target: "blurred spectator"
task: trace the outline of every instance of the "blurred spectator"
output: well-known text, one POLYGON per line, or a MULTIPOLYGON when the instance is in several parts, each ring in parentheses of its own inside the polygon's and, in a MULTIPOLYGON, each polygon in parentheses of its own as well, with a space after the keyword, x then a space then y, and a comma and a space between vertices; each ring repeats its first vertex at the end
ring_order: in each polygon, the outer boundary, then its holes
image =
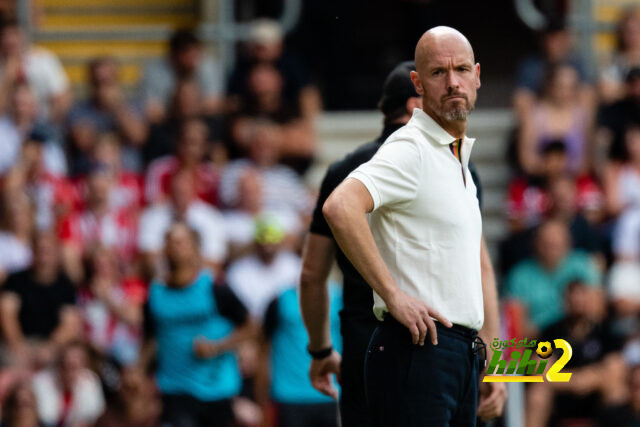
POLYGON ((39 417, 35 396, 30 383, 26 381, 18 381, 11 389, 5 399, 2 406, 2 427, 42 427, 43 424, 39 417))
MULTIPOLYGON (((270 398, 276 405, 276 413, 277 425, 281 427, 310 426, 323 427, 338 426, 337 404, 334 399, 324 395, 312 387, 308 374, 311 357, 307 351, 307 337, 299 306, 297 286, 285 288, 269 305, 264 318, 263 329, 262 367, 259 371, 258 391, 256 393, 264 408, 267 408, 270 398)), ((342 308, 342 292, 336 283, 329 288, 330 320, 332 342, 341 343, 339 312, 342 308)), ((337 352, 341 351, 338 345, 337 352)))
POLYGON ((32 259, 32 252, 31 245, 34 229, 34 218, 32 206, 28 198, 24 193, 14 198, 3 203, 3 214, 2 231, 0 231, 0 283, 4 282, 7 275, 22 270, 26 269, 31 265, 32 259))
POLYGON ((520 176, 512 179, 507 190, 507 204, 506 208, 510 231, 519 231, 537 225, 541 220, 544 214, 549 208, 549 199, 545 189, 546 185, 554 179, 565 173, 567 162, 566 146, 563 141, 550 141, 541 148, 541 159, 540 163, 541 169, 537 176, 520 176))
MULTIPOLYGON (((144 202, 143 187, 143 180, 142 175, 132 171, 123 170, 121 159, 120 141, 116 134, 112 133, 105 133, 98 135, 92 150, 91 161, 89 168, 98 165, 104 165, 109 169, 113 176, 113 185, 109 195, 110 197, 109 204, 112 209, 126 210, 136 213, 142 208, 144 202)), ((89 197, 88 175, 83 175, 74 180, 77 195, 81 204, 87 201, 89 197)), ((77 207, 78 210, 85 209, 83 205, 77 207)))
MULTIPOLYGON (((237 137, 241 132, 238 127, 246 126, 251 119, 265 119, 278 124, 280 141, 278 151, 281 162, 289 165, 302 175, 308 168, 313 160, 315 152, 315 144, 312 121, 304 119, 295 106, 287 103, 282 94, 283 78, 276 67, 268 63, 260 63, 255 65, 249 70, 247 78, 247 93, 241 100, 240 108, 235 119, 232 132, 237 137)), ((245 143, 240 139, 239 143, 242 147, 245 143)))
POLYGON ((591 99, 591 91, 586 82, 586 73, 582 63, 572 52, 573 44, 572 36, 564 23, 557 20, 550 20, 548 26, 540 35, 540 46, 541 52, 528 56, 519 63, 516 80, 516 88, 513 99, 516 115, 520 120, 524 119, 531 113, 536 95, 542 91, 545 71, 550 65, 565 63, 570 63, 577 72, 581 86, 581 99, 591 99))
MULTIPOLYGON (((625 394, 625 365, 620 353, 621 343, 614 338, 607 324, 602 318, 605 302, 600 291, 578 281, 569 284, 564 292, 565 316, 557 322, 551 325, 542 333, 541 340, 551 341, 560 337, 570 343, 572 348, 572 356, 565 369, 572 373, 571 381, 563 383, 533 384, 528 391, 527 426, 566 425, 595 426, 600 407, 624 400, 625 394)), ((553 363, 559 355, 555 354, 549 363, 553 363)))
POLYGON ((610 216, 618 216, 613 235, 613 251, 618 259, 640 260, 640 126, 631 126, 625 134, 626 150, 628 154, 628 161, 622 164, 610 162, 605 169, 604 181, 607 210, 610 216))
POLYGON ((169 268, 166 281, 156 280, 151 285, 148 302, 145 308, 145 348, 142 366, 146 366, 152 351, 154 342, 157 349, 157 365, 156 380, 163 397, 163 421, 176 426, 231 426, 233 421, 231 399, 240 393, 241 378, 233 351, 243 342, 254 337, 254 331, 248 320, 247 311, 229 287, 215 283, 211 273, 202 268, 199 254, 197 233, 184 223, 173 223, 166 234, 166 255, 169 268))
POLYGON ((286 232, 285 245, 292 248, 296 246, 298 234, 301 230, 301 224, 296 214, 292 212, 265 212, 262 208, 262 185, 258 171, 248 168, 239 179, 239 201, 236 209, 223 211, 229 242, 229 258, 233 259, 246 254, 254 249, 255 225, 261 214, 267 214, 276 218, 286 232))
POLYGON ((224 92, 224 74, 220 65, 211 58, 204 54, 202 44, 192 31, 183 29, 174 32, 169 41, 169 50, 168 57, 160 61, 149 64, 143 78, 142 89, 146 114, 149 121, 153 123, 159 123, 167 116, 170 99, 176 88, 176 84, 179 80, 194 79, 198 82, 199 90, 204 96, 203 107, 206 114, 215 114, 221 111, 224 92))
POLYGON ((55 366, 41 371, 35 375, 32 381, 37 403, 38 411, 41 420, 47 425, 69 426, 90 425, 98 419, 105 409, 105 402, 99 378, 88 367, 88 355, 82 343, 72 342, 62 348, 55 366))
POLYGON ((0 29, 0 111, 6 111, 9 100, 9 94, 14 86, 25 83, 32 87, 41 110, 39 111, 41 118, 57 123, 63 119, 71 103, 71 94, 68 79, 58 58, 51 52, 41 47, 35 47, 30 44, 26 35, 15 20, 5 20, 0 29))
POLYGON ((629 336, 631 336, 637 331, 640 326, 638 316, 640 313, 640 263, 628 261, 618 261, 610 268, 608 276, 608 296, 612 306, 615 322, 614 326, 618 329, 618 333, 629 336))
MULTIPOLYGON (((543 189, 539 189, 541 198, 544 202, 542 215, 539 219, 545 218, 558 220, 568 226, 571 238, 572 248, 586 252, 593 256, 601 257, 604 250, 604 243, 599 231, 592 224, 582 212, 586 212, 591 216, 599 216, 600 194, 592 181, 585 178, 577 182, 569 175, 560 175, 553 178, 543 189), (586 201, 580 210, 579 192, 581 187, 583 188, 583 197, 586 201), (596 195, 591 192, 595 188, 596 195)), ((532 245, 538 224, 512 233, 500 245, 500 264, 503 274, 508 273, 511 268, 519 262, 532 255, 533 249, 532 245)), ((532 191, 537 188, 533 186, 532 191)))
POLYGON ((276 218, 266 215, 256 219, 254 236, 255 246, 255 253, 241 258, 231 264, 227 272, 227 282, 247 308, 253 318, 262 319, 268 304, 286 287, 293 283, 298 283, 301 267, 301 259, 295 254, 283 249, 282 245, 285 237, 285 230, 276 218))
POLYGON ((595 183, 586 177, 577 181, 568 175, 563 175, 550 182, 548 186, 548 192, 550 199, 550 205, 547 214, 547 218, 560 220, 569 226, 572 248, 577 249, 593 254, 599 254, 604 248, 598 232, 591 224, 587 215, 599 217, 601 195, 595 183))
POLYGON ((321 99, 320 94, 309 73, 296 57, 284 49, 282 30, 277 22, 267 19, 260 19, 253 22, 250 39, 246 46, 245 55, 239 58, 236 67, 231 76, 228 87, 229 94, 232 98, 232 103, 240 103, 240 98, 248 96, 251 84, 247 85, 251 71, 258 64, 269 64, 278 71, 280 99, 297 110, 303 118, 308 119, 313 118, 321 109, 321 99))
POLYGON ((591 260, 588 255, 578 251, 570 251, 571 244, 568 226, 563 221, 555 220, 548 220, 539 227, 535 235, 534 248, 534 257, 525 260, 517 264, 508 275, 506 279, 505 296, 516 299, 524 305, 528 313, 528 318, 530 323, 528 336, 538 336, 539 332, 551 324, 559 320, 563 316, 562 295, 569 282, 578 279, 591 286, 600 286, 601 282, 600 272, 591 260))
POLYGON ((111 202, 111 193, 114 187, 114 178, 112 170, 106 165, 100 164, 94 164, 87 181, 88 197, 86 205, 82 211, 70 215, 63 220, 60 227, 60 235, 64 260, 64 266, 67 273, 74 281, 78 283, 85 279, 82 262, 84 255, 90 253, 93 247, 100 245, 113 249, 116 253, 120 262, 127 262, 131 267, 137 253, 137 218, 130 210, 114 208, 111 202))
POLYGON ((87 277, 87 284, 80 289, 78 296, 78 305, 84 321, 84 334, 88 342, 100 355, 114 359, 121 366, 133 365, 137 360, 141 343, 142 307, 146 298, 146 290, 143 282, 130 277, 122 277, 115 254, 110 250, 104 247, 98 246, 91 253, 87 277))
POLYGON ((140 226, 138 238, 138 248, 144 257, 147 268, 158 271, 157 261, 164 244, 163 240, 165 234, 175 220, 185 221, 191 227, 197 231, 202 238, 200 242, 202 256, 206 265, 216 272, 220 272, 227 254, 227 242, 224 218, 218 210, 197 198, 196 193, 195 181, 192 174, 188 171, 179 171, 171 179, 170 197, 168 201, 151 206, 144 210, 139 221, 140 226))
MULTIPOLYGON (((204 94, 200 91, 197 81, 193 79, 185 79, 177 81, 170 105, 167 118, 161 122, 151 125, 148 140, 143 149, 144 160, 147 165, 157 158, 176 153, 176 141, 180 139, 180 133, 184 123, 193 119, 201 118, 206 123, 208 130, 208 140, 211 144, 214 151, 226 150, 221 142, 223 134, 223 124, 220 116, 207 115, 204 104, 204 94)), ((226 152, 222 153, 226 158, 226 152)))
POLYGON ((0 295, 0 327, 7 343, 20 362, 28 364, 32 359, 45 359, 35 361, 36 363, 50 360, 56 348, 78 338, 80 331, 80 323, 75 306, 75 287, 61 270, 57 240, 52 232, 38 232, 34 238, 33 246, 34 256, 33 266, 27 270, 12 274, 7 278, 0 295))
POLYGON ((278 129, 271 122, 255 122, 250 128, 249 142, 247 147, 249 158, 235 160, 228 165, 222 176, 220 186, 220 193, 221 201, 229 208, 235 208, 239 202, 239 184, 240 178, 247 169, 254 169, 259 173, 263 188, 263 199, 262 208, 267 211, 286 212, 293 212, 304 218, 308 216, 312 207, 310 198, 300 179, 293 170, 285 166, 278 164, 278 153, 277 148, 278 129))
POLYGON ((181 171, 192 175, 198 197, 204 201, 213 204, 217 204, 218 200, 217 188, 219 180, 219 174, 217 168, 210 162, 206 160, 208 141, 208 129, 204 121, 198 118, 192 118, 182 122, 175 154, 161 157, 153 161, 149 166, 145 181, 145 196, 148 203, 153 203, 166 200, 169 193, 170 181, 177 172, 181 171))
POLYGON ((156 427, 159 423, 160 407, 154 396, 153 384, 139 369, 129 368, 125 368, 122 372, 117 396, 114 402, 109 405, 105 413, 98 420, 95 425, 97 427, 156 427))
POLYGON ((540 98, 532 104, 530 114, 521 117, 518 147, 518 158, 520 166, 524 172, 530 175, 537 175, 541 173, 544 167, 541 156, 538 154, 546 144, 559 140, 563 141, 566 147, 567 161, 566 168, 572 172, 585 172, 589 164, 589 137, 593 124, 592 111, 581 104, 578 94, 579 86, 579 79, 578 72, 570 64, 562 64, 549 66, 543 79, 540 98))
POLYGON ((624 78, 632 67, 640 66, 640 12, 635 8, 631 8, 623 12, 623 13, 617 25, 616 32, 617 45, 615 51, 601 69, 599 81, 599 92, 600 98, 603 103, 608 104, 621 98, 624 94, 624 78))
POLYGON ((0 175, 6 173, 13 164, 19 160, 22 145, 25 140, 37 140, 43 144, 44 148, 43 160, 46 169, 53 174, 61 175, 67 173, 67 167, 65 155, 60 144, 56 142, 52 130, 43 122, 38 120, 37 116, 38 110, 38 104, 30 87, 26 84, 21 84, 14 86, 9 94, 10 102, 7 114, 0 119, 0 137, 3 141, 2 148, 2 155, 0 159, 0 175))
POLYGON ((601 107, 598 113, 597 150, 597 159, 602 165, 609 158, 615 161, 622 161, 626 160, 628 155, 625 145, 625 134, 627 129, 631 126, 640 126, 640 67, 634 67, 628 73, 625 80, 625 96, 624 98, 609 105, 601 107))
POLYGON ((640 365, 635 364, 631 366, 626 377, 626 382, 629 396, 627 400, 624 404, 610 405, 601 412, 600 419, 600 426, 604 427, 609 425, 613 425, 621 427, 631 427, 640 424, 640 365))
POLYGON ((68 130, 72 144, 74 161, 71 168, 74 175, 87 172, 83 167, 87 164, 91 149, 98 135, 102 133, 113 132, 117 133, 126 144, 123 157, 125 169, 137 170, 140 166, 140 156, 137 150, 146 140, 147 134, 147 128, 140 111, 125 99, 120 83, 118 65, 115 59, 111 57, 100 57, 91 61, 88 66, 89 84, 89 99, 77 103, 71 110, 67 118, 68 130))
POLYGON ((34 205, 36 211, 35 215, 37 228, 46 230, 55 228, 61 218, 70 212, 75 203, 76 196, 74 188, 65 176, 54 174, 46 170, 44 157, 46 149, 42 146, 44 139, 37 135, 32 135, 29 139, 24 141, 19 158, 5 177, 3 191, 4 201, 11 200, 21 194, 28 194, 34 205))

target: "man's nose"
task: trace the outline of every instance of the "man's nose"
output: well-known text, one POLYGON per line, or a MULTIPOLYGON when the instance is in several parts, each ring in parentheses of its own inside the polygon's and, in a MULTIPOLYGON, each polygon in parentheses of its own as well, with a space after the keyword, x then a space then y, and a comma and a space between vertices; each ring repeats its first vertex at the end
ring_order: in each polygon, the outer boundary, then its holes
POLYGON ((459 82, 458 77, 454 71, 455 70, 449 70, 448 74, 447 75, 447 87, 449 90, 452 89, 457 89, 459 86, 459 82))

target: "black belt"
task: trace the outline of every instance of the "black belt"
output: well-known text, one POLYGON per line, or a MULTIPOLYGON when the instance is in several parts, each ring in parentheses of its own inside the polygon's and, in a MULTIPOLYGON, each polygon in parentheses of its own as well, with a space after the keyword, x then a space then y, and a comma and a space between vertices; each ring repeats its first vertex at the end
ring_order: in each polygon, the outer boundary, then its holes
MULTIPOLYGON (((480 354, 481 359, 483 360, 482 364, 486 367, 486 344, 480 337, 477 330, 458 324, 453 324, 451 328, 448 328, 438 321, 435 321, 436 328, 439 330, 453 332, 471 342, 471 349, 474 354, 480 354)), ((406 330, 407 328, 388 313, 386 313, 384 319, 383 324, 395 327, 399 327, 406 330)))

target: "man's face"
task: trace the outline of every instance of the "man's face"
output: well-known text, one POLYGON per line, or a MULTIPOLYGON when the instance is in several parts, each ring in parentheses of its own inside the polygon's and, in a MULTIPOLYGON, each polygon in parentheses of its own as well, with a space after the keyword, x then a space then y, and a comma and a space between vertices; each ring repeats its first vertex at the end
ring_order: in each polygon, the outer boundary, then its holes
POLYGON ((188 228, 180 224, 173 226, 167 234, 165 246, 165 250, 167 258, 170 264, 176 267, 179 267, 189 263, 198 257, 198 248, 193 236, 188 228))
POLYGON ((201 54, 201 50, 199 45, 195 44, 185 48, 179 52, 175 53, 175 61, 178 67, 184 72, 191 73, 195 71, 200 61, 201 54))
POLYGON ((562 223, 551 222, 542 226, 538 233, 535 244, 537 256, 541 263, 548 268, 556 268, 568 253, 570 245, 570 237, 567 228, 562 223))
POLYGON ((444 37, 433 43, 425 54, 425 60, 417 65, 417 71, 410 74, 418 94, 422 95, 424 111, 443 122, 464 121, 474 107, 477 96, 477 90, 480 86, 480 65, 474 63, 473 53, 468 45, 458 38, 452 37, 444 37))

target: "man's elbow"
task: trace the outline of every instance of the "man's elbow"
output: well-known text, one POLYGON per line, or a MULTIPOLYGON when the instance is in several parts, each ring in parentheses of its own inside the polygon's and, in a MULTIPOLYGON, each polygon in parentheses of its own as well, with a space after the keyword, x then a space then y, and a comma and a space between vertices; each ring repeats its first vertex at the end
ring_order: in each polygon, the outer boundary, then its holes
POLYGON ((347 206, 343 195, 339 192, 334 191, 325 202, 323 205, 322 210, 323 215, 330 226, 333 229, 339 228, 345 221, 347 214, 347 206))

